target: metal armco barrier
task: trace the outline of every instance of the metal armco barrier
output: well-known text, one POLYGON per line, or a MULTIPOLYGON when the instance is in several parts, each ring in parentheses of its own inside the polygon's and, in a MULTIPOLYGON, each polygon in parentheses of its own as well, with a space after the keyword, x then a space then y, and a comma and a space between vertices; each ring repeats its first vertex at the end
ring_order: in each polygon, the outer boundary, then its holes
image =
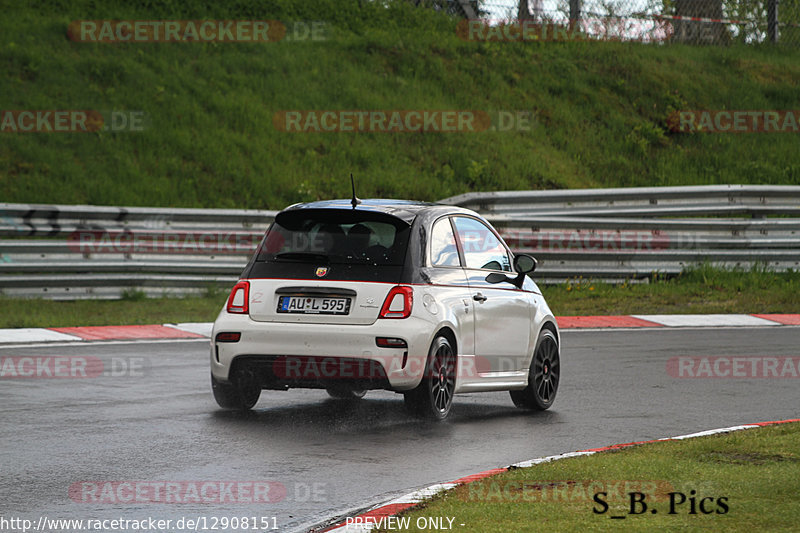
MULTIPOLYGON (((562 282, 579 277, 608 281, 649 280, 654 274, 670 276, 698 263, 709 262, 717 266, 749 268, 756 264, 777 271, 800 268, 800 186, 707 186, 469 193, 440 201, 477 210, 495 225, 513 250, 532 254, 540 261, 533 278, 542 283, 562 282)), ((150 296, 191 294, 225 290, 234 283, 274 216, 276 211, 149 208, 0 204, 0 291, 7 296, 67 299, 92 298, 118 298, 126 292, 140 291, 150 296)))

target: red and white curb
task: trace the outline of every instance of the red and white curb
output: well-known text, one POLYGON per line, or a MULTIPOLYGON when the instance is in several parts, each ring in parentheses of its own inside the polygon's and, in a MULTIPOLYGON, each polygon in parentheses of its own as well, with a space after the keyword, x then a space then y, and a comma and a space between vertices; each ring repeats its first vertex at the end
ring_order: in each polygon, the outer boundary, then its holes
POLYGON ((146 325, 71 327, 43 328, 26 328, 0 329, 0 344, 17 344, 49 342, 123 341, 130 340, 166 340, 189 339, 208 339, 211 334, 213 323, 182 323, 180 324, 146 325))
POLYGON ((606 316, 561 316, 556 318, 560 329, 592 328, 636 328, 681 327, 748 327, 767 326, 800 325, 800 314, 676 314, 672 315, 628 315, 606 316))
POLYGON ((772 421, 708 430, 690 434, 645 441, 632 442, 572 452, 529 460, 514 464, 504 468, 497 468, 461 478, 451 482, 436 484, 410 493, 382 504, 355 516, 345 518, 337 517, 337 523, 320 529, 311 530, 320 533, 334 531, 338 533, 357 533, 368 532, 382 524, 386 524, 386 519, 421 503, 447 490, 517 468, 525 468, 544 463, 573 457, 593 455, 593 454, 633 446, 671 440, 681 440, 761 427, 796 422, 800 422, 800 418, 787 420, 772 421))
MULTIPOLYGON (((210 337, 213 324, 208 322, 154 325, 102 326, 86 327, 28 328, 0 329, 0 344, 15 344, 45 342, 94 341, 198 339, 210 337)), ((690 314, 686 315, 628 315, 606 316, 562 316, 556 318, 561 329, 632 328, 697 327, 747 327, 800 325, 800 314, 690 314)))

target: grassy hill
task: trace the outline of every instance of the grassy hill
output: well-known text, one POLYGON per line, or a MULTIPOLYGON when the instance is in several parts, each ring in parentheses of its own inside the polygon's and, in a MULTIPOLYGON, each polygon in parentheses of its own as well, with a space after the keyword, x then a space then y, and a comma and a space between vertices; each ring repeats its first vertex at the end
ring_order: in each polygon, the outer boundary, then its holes
POLYGON ((0 2, 4 15, 0 21, 0 110, 87 109, 145 114, 144 131, 77 133, 0 133, 0 199, 12 202, 271 208, 299 201, 348 195, 350 171, 357 177, 360 196, 400 197, 431 200, 473 190, 733 183, 800 184, 798 133, 686 134, 668 132, 666 120, 671 111, 690 109, 800 109, 800 49, 761 47, 689 47, 607 42, 536 43, 468 42, 456 36, 456 21, 433 11, 413 8, 406 2, 368 2, 261 0, 223 2, 50 0, 0 2), (70 22, 87 19, 270 19, 325 22, 325 40, 286 40, 268 43, 83 43, 68 39, 70 22), (536 118, 530 131, 462 133, 286 133, 273 126, 274 114, 286 110, 530 110, 536 118))

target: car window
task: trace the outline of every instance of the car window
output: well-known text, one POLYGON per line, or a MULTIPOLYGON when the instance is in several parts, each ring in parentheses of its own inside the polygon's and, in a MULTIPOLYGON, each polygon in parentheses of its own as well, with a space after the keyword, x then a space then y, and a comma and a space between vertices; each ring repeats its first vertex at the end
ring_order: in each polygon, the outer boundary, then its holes
POLYGON ((431 232, 430 256, 432 266, 460 266, 460 260, 456 243, 449 217, 445 217, 435 222, 431 232))
POLYGON ((314 216, 302 217, 294 216, 282 225, 277 219, 266 234, 258 254, 257 261, 318 261, 323 258, 334 263, 367 263, 377 265, 393 265, 402 264, 407 240, 407 228, 379 220, 353 220, 339 221, 327 216, 314 216))
POLYGON ((488 269, 494 270, 511 271, 511 264, 509 256, 505 248, 494 232, 479 220, 466 217, 454 217, 457 234, 462 247, 467 268, 488 269))

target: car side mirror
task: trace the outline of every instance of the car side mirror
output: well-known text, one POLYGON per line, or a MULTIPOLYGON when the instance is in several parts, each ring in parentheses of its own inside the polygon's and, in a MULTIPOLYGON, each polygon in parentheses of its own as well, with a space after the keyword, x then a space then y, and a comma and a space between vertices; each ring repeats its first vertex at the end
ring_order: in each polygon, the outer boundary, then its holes
POLYGON ((536 260, 529 256, 525 256, 533 263, 529 263, 521 264, 518 268, 516 258, 515 261, 515 268, 524 269, 528 268, 528 271, 518 271, 517 276, 511 276, 507 274, 499 272, 493 272, 487 275, 485 279, 488 283, 495 284, 506 282, 510 283, 519 289, 521 289, 523 285, 528 272, 530 272, 534 270, 536 266, 536 260))
POLYGON ((495 284, 503 282, 507 282, 512 284, 519 289, 521 289, 527 274, 534 271, 538 264, 535 258, 526 254, 520 254, 514 257, 513 265, 518 276, 512 277, 500 272, 493 272, 487 275, 485 279, 488 283, 495 284))
POLYGON ((513 265, 515 271, 521 274, 527 274, 533 272, 536 268, 538 264, 537 260, 533 257, 529 255, 525 254, 519 254, 514 257, 513 265))

